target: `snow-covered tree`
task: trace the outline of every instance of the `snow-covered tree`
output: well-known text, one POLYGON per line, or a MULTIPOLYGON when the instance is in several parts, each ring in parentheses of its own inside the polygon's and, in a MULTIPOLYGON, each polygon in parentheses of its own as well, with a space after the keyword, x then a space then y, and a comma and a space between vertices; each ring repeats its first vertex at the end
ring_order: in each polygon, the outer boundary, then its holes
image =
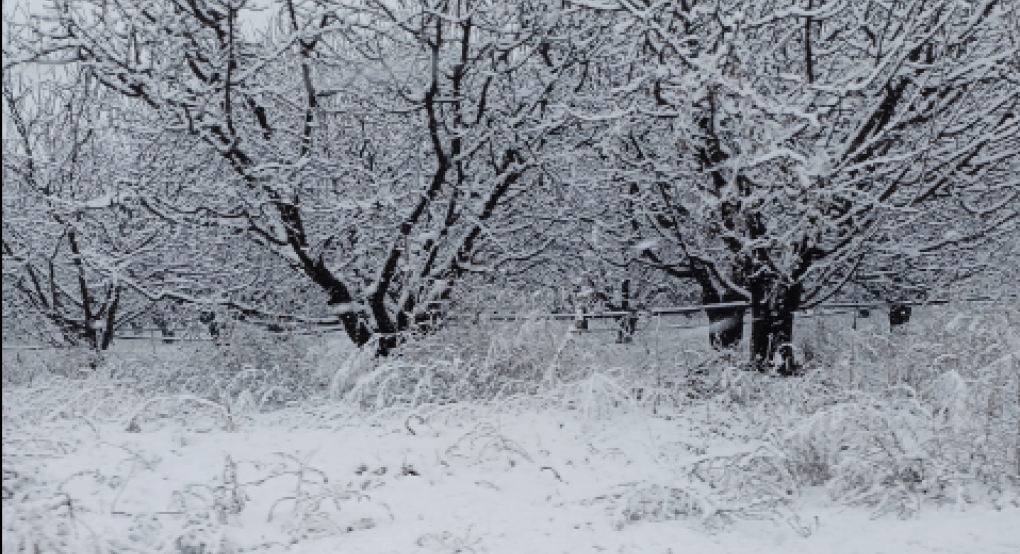
MULTIPOLYGON (((520 208, 535 199, 528 193, 542 183, 543 154, 565 115, 550 108, 568 73, 577 71, 586 46, 574 39, 586 31, 577 14, 536 1, 513 2, 448 0, 319 2, 288 0, 274 4, 268 26, 258 27, 253 3, 241 1, 137 1, 53 0, 19 43, 14 64, 65 63, 81 68, 123 99, 138 115, 135 133, 157 144, 178 144, 179 154, 202 166, 207 178, 178 183, 191 199, 209 195, 203 214, 243 215, 246 233, 322 289, 353 342, 363 345, 378 337, 381 353, 391 349, 399 332, 408 330, 449 297, 463 275, 534 257, 549 242, 538 233, 521 233, 520 208)), ((164 209, 161 215, 185 221, 164 209)))
MULTIPOLYGON (((698 281, 706 303, 738 301, 751 303, 752 351, 759 368, 766 369, 780 352, 785 359, 780 371, 795 372, 789 350, 795 309, 830 298, 851 279, 859 265, 884 258, 919 259, 939 252, 942 265, 950 266, 956 251, 971 251, 1015 231, 1018 214, 1018 101, 1016 22, 1007 2, 879 2, 870 0, 686 1, 655 3, 621 0, 582 4, 618 17, 619 50, 606 60, 606 90, 613 92, 598 110, 613 122, 605 128, 614 141, 603 141, 607 190, 626 186, 625 196, 640 206, 637 218, 618 216, 605 224, 623 243, 648 245, 641 259, 698 281)), ((713 320, 732 322, 712 340, 723 348, 741 341, 744 308, 708 311, 713 320)))
POLYGON ((132 148, 106 132, 105 117, 94 101, 94 88, 76 75, 63 74, 41 85, 4 71, 2 92, 5 123, 3 149, 3 250, 5 303, 9 294, 18 298, 18 318, 43 339, 107 350, 117 330, 146 310, 149 303, 124 284, 126 278, 149 280, 157 269, 167 231, 130 202, 119 202, 120 188, 131 173, 132 148))

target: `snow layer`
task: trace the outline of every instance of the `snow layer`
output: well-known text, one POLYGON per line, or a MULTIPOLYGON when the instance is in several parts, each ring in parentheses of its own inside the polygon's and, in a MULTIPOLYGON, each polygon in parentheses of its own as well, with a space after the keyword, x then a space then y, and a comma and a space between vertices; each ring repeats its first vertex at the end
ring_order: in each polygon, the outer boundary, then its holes
POLYGON ((326 405, 237 418, 237 429, 229 433, 211 412, 206 422, 199 405, 187 421, 149 417, 131 434, 123 424, 92 424, 77 420, 56 420, 35 429, 4 430, 5 487, 17 492, 4 503, 3 554, 17 552, 28 534, 48 532, 44 520, 62 521, 57 510, 31 511, 42 490, 56 491, 72 499, 74 532, 83 551, 197 553, 267 552, 371 554, 446 553, 533 554, 627 553, 656 554, 1015 554, 1020 551, 1020 511, 1010 504, 1001 511, 965 505, 925 508, 916 519, 874 518, 868 510, 831 505, 819 490, 798 496, 787 518, 708 525, 696 517, 660 517, 633 507, 639 493, 676 482, 678 464, 699 456, 755 448, 755 437, 742 437, 709 412, 656 417, 620 410, 596 417, 569 409, 449 407, 406 417, 370 417, 342 413, 326 405))

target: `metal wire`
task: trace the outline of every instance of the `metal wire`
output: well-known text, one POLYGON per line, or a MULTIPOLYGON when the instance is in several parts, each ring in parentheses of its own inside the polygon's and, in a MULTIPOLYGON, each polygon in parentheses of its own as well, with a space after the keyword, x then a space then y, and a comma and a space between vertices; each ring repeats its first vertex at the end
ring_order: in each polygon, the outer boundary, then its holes
MULTIPOLYGON (((747 302, 725 303, 662 307, 631 311, 595 311, 587 313, 505 313, 477 314, 476 319, 490 321, 545 320, 561 321, 614 320, 619 321, 626 317, 637 317, 639 322, 653 317, 659 320, 661 329, 695 329, 707 327, 702 323, 691 325, 661 325, 661 317, 672 315, 691 315, 713 309, 748 308, 752 305, 747 302)), ((836 302, 807 307, 796 310, 799 318, 814 318, 858 313, 860 309, 870 309, 894 306, 913 306, 942 305, 954 303, 1005 303, 1009 301, 1017 301, 1016 295, 997 298, 981 297, 893 302, 889 301, 854 302, 836 302)), ((226 339, 207 336, 197 336, 187 333, 181 336, 114 335, 115 340, 142 341, 154 341, 168 343, 197 342, 212 342, 226 339)), ((280 333, 303 336, 316 336, 346 331, 341 325, 317 326, 313 330, 293 328, 280 333)), ((57 350, 75 348, 71 346, 2 345, 2 351, 57 350)), ((621 332, 622 326, 613 325, 605 327, 588 328, 580 332, 621 332)), ((744 318, 745 323, 754 322, 754 318, 744 318)), ((448 321, 470 318, 450 317, 448 321)), ((635 333, 639 328, 635 324, 635 333)))

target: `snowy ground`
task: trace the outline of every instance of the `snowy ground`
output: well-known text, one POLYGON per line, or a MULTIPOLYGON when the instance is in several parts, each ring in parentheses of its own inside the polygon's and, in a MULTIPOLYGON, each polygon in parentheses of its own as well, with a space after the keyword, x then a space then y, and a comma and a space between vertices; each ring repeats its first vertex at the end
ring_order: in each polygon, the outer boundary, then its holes
POLYGON ((760 521, 663 516, 661 509, 642 511, 641 503, 678 480, 676 469, 701 457, 757 448, 758 442, 706 411, 659 417, 624 408, 591 415, 578 410, 517 407, 443 409, 423 412, 423 416, 359 418, 323 406, 235 418, 236 430, 227 432, 215 417, 185 423, 171 419, 139 418, 138 432, 127 432, 124 426, 54 418, 41 427, 4 432, 5 486, 27 496, 19 504, 4 503, 3 553, 17 553, 29 527, 45 535, 66 524, 64 544, 105 552, 179 552, 185 554, 256 552, 330 553, 562 553, 735 554, 739 553, 830 554, 1014 554, 1020 551, 1020 511, 1011 505, 1000 511, 984 508, 928 507, 906 521, 890 515, 872 519, 872 510, 830 505, 819 491, 805 491, 782 516, 760 521), (51 498, 31 496, 45 483, 51 498), (51 506, 57 493, 72 508, 51 506))
POLYGON ((359 368, 347 346, 319 340, 281 342, 270 336, 240 337, 228 347, 150 344, 111 356, 98 371, 77 371, 85 358, 36 351, 4 359, 3 418, 3 554, 280 554, 584 554, 1020 554, 1020 330, 1010 318, 992 312, 966 315, 946 311, 904 335, 830 319, 805 320, 804 335, 823 369, 801 380, 774 380, 713 362, 714 382, 701 381, 703 330, 669 328, 640 334, 631 345, 616 345, 597 332, 575 337, 560 327, 534 322, 479 331, 388 365, 359 368))

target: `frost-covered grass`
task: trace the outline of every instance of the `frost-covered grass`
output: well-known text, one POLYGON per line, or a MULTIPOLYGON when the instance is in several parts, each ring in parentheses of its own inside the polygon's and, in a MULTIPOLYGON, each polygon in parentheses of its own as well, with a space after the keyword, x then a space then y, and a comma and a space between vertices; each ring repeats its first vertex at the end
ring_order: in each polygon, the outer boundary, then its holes
POLYGON ((731 358, 699 350, 694 335, 645 334, 630 345, 616 345, 596 334, 576 335, 542 320, 482 327, 412 343, 396 358, 377 363, 335 344, 251 336, 239 345, 112 354, 97 371, 72 371, 67 358, 14 366, 5 359, 3 399, 3 552, 89 552, 202 554, 252 552, 476 553, 565 552, 737 553, 768 552, 1006 553, 1020 550, 1020 321, 1017 310, 956 308, 924 312, 904 334, 873 327, 841 328, 831 321, 802 325, 802 347, 811 348, 811 369, 804 378, 780 379, 743 372, 731 358))

